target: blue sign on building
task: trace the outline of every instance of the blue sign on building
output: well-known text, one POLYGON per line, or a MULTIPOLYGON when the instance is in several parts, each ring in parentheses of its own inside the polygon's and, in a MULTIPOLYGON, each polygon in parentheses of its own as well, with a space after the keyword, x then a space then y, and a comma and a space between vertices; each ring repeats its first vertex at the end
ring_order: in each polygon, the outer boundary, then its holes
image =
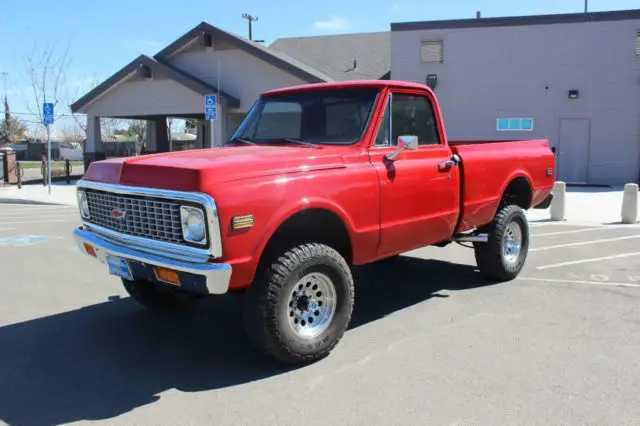
POLYGON ((54 107, 53 103, 44 103, 43 106, 43 123, 49 125, 54 123, 54 107))
POLYGON ((217 94, 210 94, 205 96, 205 118, 208 120, 215 120, 217 117, 217 94))

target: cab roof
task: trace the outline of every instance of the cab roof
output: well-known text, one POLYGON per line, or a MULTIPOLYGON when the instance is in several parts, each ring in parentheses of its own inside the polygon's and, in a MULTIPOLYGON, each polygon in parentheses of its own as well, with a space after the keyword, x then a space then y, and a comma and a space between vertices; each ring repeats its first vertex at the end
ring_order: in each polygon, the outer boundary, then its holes
POLYGON ((351 88, 384 88, 391 87, 396 88, 413 89, 429 91, 431 90, 428 86, 421 84, 407 81, 393 80, 354 80, 352 81, 328 82, 308 84, 293 86, 282 88, 274 89, 263 93, 262 96, 267 96, 285 94, 313 90, 325 90, 351 88))

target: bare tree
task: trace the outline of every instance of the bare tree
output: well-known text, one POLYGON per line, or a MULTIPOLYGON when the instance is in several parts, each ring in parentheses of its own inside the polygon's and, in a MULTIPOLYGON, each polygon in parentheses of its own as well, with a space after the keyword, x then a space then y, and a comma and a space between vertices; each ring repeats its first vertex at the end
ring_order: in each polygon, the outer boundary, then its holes
POLYGON ((77 125, 68 125, 61 131, 62 141, 70 145, 75 148, 82 144, 85 138, 86 133, 81 130, 77 125))
POLYGON ((129 125, 128 130, 129 135, 135 136, 138 142, 143 141, 146 135, 146 131, 147 123, 145 120, 131 120, 129 125))
POLYGON ((68 55, 68 46, 59 53, 54 43, 48 43, 41 51, 34 46, 33 50, 26 56, 26 78, 30 85, 30 99, 26 103, 28 111, 33 118, 31 122, 36 128, 36 133, 41 133, 42 129, 48 131, 49 127, 44 124, 42 107, 43 103, 49 102, 54 104, 54 120, 56 120, 64 114, 64 110, 59 108, 61 89, 65 84, 66 74, 71 61, 68 55))
MULTIPOLYGON (((102 136, 105 136, 111 138, 115 136, 116 131, 125 128, 126 126, 125 120, 114 118, 101 117, 100 121, 101 123, 101 132, 102 136)), ((85 127, 85 136, 86 134, 86 125, 85 127)))

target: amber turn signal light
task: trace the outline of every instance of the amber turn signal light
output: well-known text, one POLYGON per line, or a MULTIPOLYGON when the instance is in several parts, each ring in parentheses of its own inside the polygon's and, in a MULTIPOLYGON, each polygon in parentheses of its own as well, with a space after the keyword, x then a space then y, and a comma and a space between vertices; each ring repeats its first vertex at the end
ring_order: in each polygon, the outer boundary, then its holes
POLYGON ((167 283, 176 285, 180 285, 180 279, 177 272, 173 270, 161 267, 155 267, 154 270, 157 279, 167 283))
POLYGON ((83 243, 83 247, 84 247, 86 253, 94 257, 97 257, 95 249, 93 246, 87 243, 83 243))
POLYGON ((253 227, 254 223, 254 216, 251 214, 247 214, 249 215, 235 216, 232 219, 232 227, 234 230, 250 228, 253 227))

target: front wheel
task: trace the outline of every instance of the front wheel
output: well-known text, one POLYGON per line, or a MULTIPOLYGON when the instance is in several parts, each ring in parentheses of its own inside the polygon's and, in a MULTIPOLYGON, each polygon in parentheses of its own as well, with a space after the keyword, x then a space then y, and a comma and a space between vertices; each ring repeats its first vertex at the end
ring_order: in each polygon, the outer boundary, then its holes
POLYGON ((508 205, 501 208, 491 224, 486 227, 482 232, 487 232, 489 238, 487 243, 474 243, 475 258, 480 271, 485 277, 502 281, 509 281, 514 279, 518 276, 524 265, 528 254, 529 242, 529 230, 527 218, 523 210, 515 205, 508 205))
POLYGON ((244 318, 246 332, 252 343, 260 350, 278 361, 288 364, 306 364, 325 358, 337 344, 346 330, 350 321, 354 302, 354 287, 352 275, 346 262, 336 250, 323 244, 311 243, 294 247, 275 259, 264 269, 264 276, 258 278, 250 287, 247 296, 244 318))

